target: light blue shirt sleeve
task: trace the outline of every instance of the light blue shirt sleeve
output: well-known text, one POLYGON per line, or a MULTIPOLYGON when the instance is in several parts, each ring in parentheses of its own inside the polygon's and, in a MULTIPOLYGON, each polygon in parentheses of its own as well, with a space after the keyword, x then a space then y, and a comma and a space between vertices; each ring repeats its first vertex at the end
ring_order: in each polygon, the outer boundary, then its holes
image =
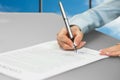
POLYGON ((84 13, 73 16, 70 20, 70 25, 75 25, 79 26, 83 33, 87 33, 92 30, 96 28, 98 28, 111 21, 115 19, 120 16, 120 0, 107 0, 107 1, 96 7, 88 10, 89 11, 84 12, 84 13))

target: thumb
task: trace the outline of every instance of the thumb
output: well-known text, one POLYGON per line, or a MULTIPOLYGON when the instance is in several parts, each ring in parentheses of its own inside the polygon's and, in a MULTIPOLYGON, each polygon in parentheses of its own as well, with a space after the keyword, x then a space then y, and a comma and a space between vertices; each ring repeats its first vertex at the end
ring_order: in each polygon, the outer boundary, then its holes
POLYGON ((83 38, 83 34, 81 32, 77 34, 74 39, 74 42, 76 45, 77 46, 80 44, 83 38))

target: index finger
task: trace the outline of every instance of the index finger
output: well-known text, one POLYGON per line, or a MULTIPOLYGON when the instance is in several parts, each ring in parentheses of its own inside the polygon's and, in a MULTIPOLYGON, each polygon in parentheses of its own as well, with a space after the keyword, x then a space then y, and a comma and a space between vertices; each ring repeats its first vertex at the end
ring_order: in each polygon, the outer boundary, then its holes
POLYGON ((57 40, 62 43, 65 44, 70 45, 68 46, 73 47, 73 43, 70 38, 67 38, 69 37, 65 35, 61 35, 59 36, 58 34, 57 40))

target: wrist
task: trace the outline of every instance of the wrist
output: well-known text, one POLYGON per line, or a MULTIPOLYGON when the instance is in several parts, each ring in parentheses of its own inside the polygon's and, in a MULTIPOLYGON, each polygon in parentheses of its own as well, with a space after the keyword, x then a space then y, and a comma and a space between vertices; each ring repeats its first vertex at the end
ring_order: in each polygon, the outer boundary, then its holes
POLYGON ((76 27, 81 31, 82 31, 79 26, 75 25, 70 25, 70 27, 76 27))

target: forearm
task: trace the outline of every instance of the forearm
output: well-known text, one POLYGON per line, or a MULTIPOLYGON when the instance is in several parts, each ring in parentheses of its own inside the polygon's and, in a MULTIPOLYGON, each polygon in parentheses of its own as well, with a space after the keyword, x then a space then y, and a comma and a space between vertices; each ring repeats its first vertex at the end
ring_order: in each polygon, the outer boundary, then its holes
POLYGON ((98 28, 111 21, 118 17, 120 14, 120 0, 109 0, 109 1, 100 5, 85 12, 81 14, 76 15, 70 19, 70 24, 79 26, 83 33, 86 33, 96 28, 98 28))

